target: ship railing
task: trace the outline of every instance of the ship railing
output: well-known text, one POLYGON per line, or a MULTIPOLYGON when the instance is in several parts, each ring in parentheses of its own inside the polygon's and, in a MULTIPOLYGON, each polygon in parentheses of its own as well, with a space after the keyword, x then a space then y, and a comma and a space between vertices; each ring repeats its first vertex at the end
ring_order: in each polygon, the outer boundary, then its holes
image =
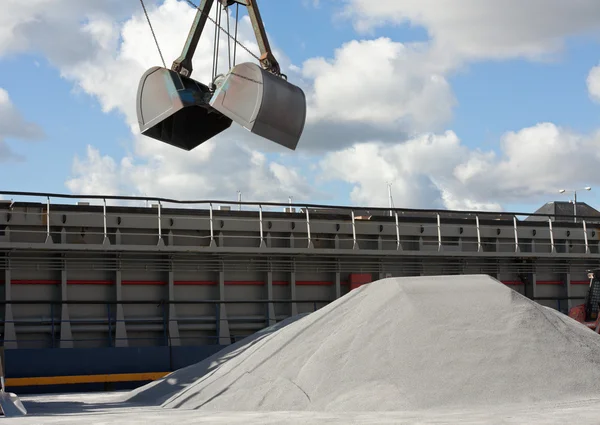
POLYGON ((294 235, 293 248, 328 248, 358 250, 364 249, 413 251, 456 250, 471 252, 522 252, 599 254, 597 228, 600 217, 514 212, 338 206, 317 204, 212 200, 181 200, 153 197, 95 195, 76 195, 36 192, 0 191, 0 197, 5 198, 4 217, 0 216, 0 240, 4 233, 28 234, 27 241, 49 242, 65 240, 74 243, 97 244, 118 244, 117 237, 124 241, 133 236, 137 245, 160 245, 190 247, 260 247, 291 248, 290 234, 294 235), (18 224, 11 224, 15 203, 33 200, 41 201, 40 209, 26 208, 26 218, 18 224), (325 221, 336 224, 332 231, 315 231, 315 227, 325 221), (80 208, 63 208, 74 201, 79 201, 80 208), (85 225, 73 224, 85 222, 77 217, 89 216, 85 225), (124 212, 119 206, 137 207, 124 212))

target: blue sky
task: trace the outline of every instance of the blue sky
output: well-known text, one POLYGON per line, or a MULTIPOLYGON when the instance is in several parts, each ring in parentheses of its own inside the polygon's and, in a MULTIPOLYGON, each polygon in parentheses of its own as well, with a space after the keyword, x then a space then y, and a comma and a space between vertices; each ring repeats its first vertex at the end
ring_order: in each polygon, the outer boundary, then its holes
MULTIPOLYGON (((592 68, 598 64, 598 38, 564 36, 565 47, 553 62, 540 62, 517 56, 506 59, 480 57, 462 61, 460 66, 443 72, 457 104, 451 109, 451 119, 431 128, 431 132, 438 135, 449 129, 458 135, 461 145, 471 152, 479 150, 501 153, 500 140, 504 133, 535 126, 544 121, 591 138, 598 127, 600 106, 591 100, 586 79, 592 68)), ((105 113, 98 95, 78 87, 78 76, 63 76, 70 68, 55 59, 50 63, 51 54, 41 47, 19 50, 10 54, 0 50, 0 86, 8 92, 12 105, 26 121, 34 123, 44 131, 42 140, 25 141, 6 136, 6 141, 13 152, 24 157, 23 161, 2 161, 0 168, 3 190, 70 192, 65 183, 71 177, 74 157, 85 158, 89 144, 118 164, 123 157, 130 155, 138 162, 134 138, 120 109, 105 113)), ((384 36, 397 43, 428 42, 433 38, 424 26, 401 23, 377 26, 369 33, 357 32, 351 19, 336 16, 347 1, 321 1, 317 9, 304 0, 262 0, 260 4, 262 16, 273 43, 298 67, 311 58, 322 57, 332 62, 335 51, 351 40, 374 40, 384 36)), ((301 151, 297 160, 287 152, 282 159, 279 154, 266 152, 267 161, 293 165, 316 192, 309 202, 356 204, 372 198, 374 203, 387 203, 385 179, 362 186, 340 174, 323 183, 309 166, 327 157, 333 160, 338 149, 323 152, 301 151), (361 195, 350 194, 358 184, 361 188, 361 195), (373 188, 381 193, 369 199, 373 188)), ((552 193, 561 186, 560 177, 531 183, 536 186, 535 197, 527 193, 527 181, 522 181, 522 195, 483 199, 486 189, 467 185, 453 190, 456 197, 472 192, 479 203, 494 203, 508 210, 532 210, 546 201, 569 200, 567 196, 552 193)), ((393 187, 404 185, 407 189, 394 195, 396 205, 405 207, 440 206, 436 191, 422 199, 422 190, 407 179, 420 179, 424 176, 400 173, 393 187)), ((564 186, 599 185, 600 181, 590 181, 598 173, 585 169, 585 161, 563 164, 572 171, 564 178, 564 186)), ((163 197, 170 189, 161 186, 154 194, 131 180, 127 189, 163 197)), ((600 186, 589 193, 582 193, 578 198, 599 208, 600 186)), ((288 188, 282 187, 273 196, 286 203, 288 188)), ((219 198, 234 199, 237 194, 215 189, 219 198)), ((249 187, 246 198, 269 196, 249 187)), ((71 25, 74 32, 78 31, 78 21, 74 19, 61 24, 71 25)), ((532 157, 531 162, 543 172, 549 172, 532 157)), ((159 42, 168 43, 166 36, 157 30, 159 42)), ((142 42, 153 47, 150 33, 142 42)), ((368 64, 376 75, 379 63, 368 64)), ((437 157, 430 160, 442 164, 447 158, 437 157)), ((182 46, 178 44, 170 47, 177 52, 182 46)), ((306 187, 298 183, 299 194, 306 187)), ((385 146, 399 145, 400 139, 385 146)), ((168 65, 175 58, 166 57, 168 65)), ((273 184, 287 184, 280 179, 273 184)), ((253 142, 250 148, 259 149, 253 142)), ((340 128, 346 124, 335 122, 340 128)), ((213 175, 213 179, 227 178, 213 175)))

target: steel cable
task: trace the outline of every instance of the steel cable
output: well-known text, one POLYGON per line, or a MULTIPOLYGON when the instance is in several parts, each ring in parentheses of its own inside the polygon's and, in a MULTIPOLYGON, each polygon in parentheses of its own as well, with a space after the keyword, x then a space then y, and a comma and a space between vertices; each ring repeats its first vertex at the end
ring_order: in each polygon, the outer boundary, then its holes
MULTIPOLYGON (((214 20, 209 16, 208 12, 200 12, 203 14, 214 24, 222 31, 231 39, 234 41, 235 45, 238 45, 248 52, 252 57, 259 61, 260 61, 260 57, 251 52, 247 47, 237 40, 237 37, 232 36, 228 31, 223 28, 214 20)), ((199 7, 190 0, 185 1, 199 11, 199 7)))
POLYGON ((140 0, 143 10, 147 20, 153 37, 156 45, 164 67, 166 68, 166 64, 156 36, 152 25, 148 14, 143 0, 140 0))

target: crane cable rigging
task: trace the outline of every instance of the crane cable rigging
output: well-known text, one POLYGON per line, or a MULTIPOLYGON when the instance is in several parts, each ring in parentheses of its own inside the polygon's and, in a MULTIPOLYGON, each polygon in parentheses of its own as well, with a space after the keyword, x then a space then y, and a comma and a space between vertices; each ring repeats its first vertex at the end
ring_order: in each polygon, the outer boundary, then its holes
POLYGON ((143 10, 147 20, 153 37, 164 67, 166 68, 166 64, 156 36, 152 25, 148 14, 143 0, 140 0, 143 10))
MULTIPOLYGON (((202 0, 197 7, 197 0, 185 0, 197 10, 180 55, 168 67, 152 66, 143 73, 139 81, 136 99, 136 109, 140 132, 146 136, 187 151, 191 151, 229 128, 234 121, 252 133, 292 150, 296 149, 306 123, 306 96, 300 87, 288 82, 271 48, 256 0, 202 0), (232 47, 240 46, 256 60, 242 60, 222 76, 218 75, 212 82, 202 82, 191 78, 193 70, 193 57, 209 19, 215 26, 216 35, 213 56, 213 77, 219 70, 219 62, 226 62, 224 57, 215 56, 219 51, 221 31, 229 37, 227 46, 220 46, 224 54, 227 49, 231 66, 231 39, 235 40, 232 47), (236 23, 236 36, 231 35, 230 21, 226 29, 221 25, 222 9, 217 6, 214 20, 209 14, 217 1, 226 12, 226 20, 234 14, 229 8, 235 3, 246 7, 259 51, 258 56, 237 40, 238 19, 236 23)), ((207 43, 203 43, 203 66, 205 70, 210 54, 206 51, 207 43)))
MULTIPOLYGON (((218 77, 217 73, 218 61, 218 50, 221 30, 228 36, 228 50, 229 64, 230 70, 232 65, 230 41, 234 40, 233 65, 235 66, 237 47, 238 45, 254 58, 260 62, 260 58, 246 47, 237 39, 238 29, 239 3, 236 3, 235 36, 232 36, 230 32, 229 15, 227 13, 227 25, 228 29, 226 31, 221 25, 221 9, 217 7, 217 18, 216 20, 209 16, 209 12, 200 12, 215 25, 215 37, 213 49, 213 65, 212 74, 213 82, 218 77)), ((156 36, 150 19, 143 0, 140 0, 142 7, 148 23, 158 51, 164 67, 167 68, 156 36)), ((184 0, 190 5, 199 11, 199 6, 195 4, 190 0, 184 0)), ((223 8, 228 10, 228 5, 223 8)))

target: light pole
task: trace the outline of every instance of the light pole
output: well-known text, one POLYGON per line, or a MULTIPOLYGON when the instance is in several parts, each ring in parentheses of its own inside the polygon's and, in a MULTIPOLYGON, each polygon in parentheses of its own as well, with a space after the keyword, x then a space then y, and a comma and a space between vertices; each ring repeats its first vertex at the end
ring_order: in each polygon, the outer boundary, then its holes
POLYGON ((559 193, 564 194, 562 193, 568 192, 572 192, 574 195, 574 203, 573 201, 574 209, 574 222, 576 222, 576 215, 577 195, 577 191, 586 190, 586 191, 590 191, 592 189, 589 186, 582 189, 568 190, 563 189, 559 190, 559 193))

